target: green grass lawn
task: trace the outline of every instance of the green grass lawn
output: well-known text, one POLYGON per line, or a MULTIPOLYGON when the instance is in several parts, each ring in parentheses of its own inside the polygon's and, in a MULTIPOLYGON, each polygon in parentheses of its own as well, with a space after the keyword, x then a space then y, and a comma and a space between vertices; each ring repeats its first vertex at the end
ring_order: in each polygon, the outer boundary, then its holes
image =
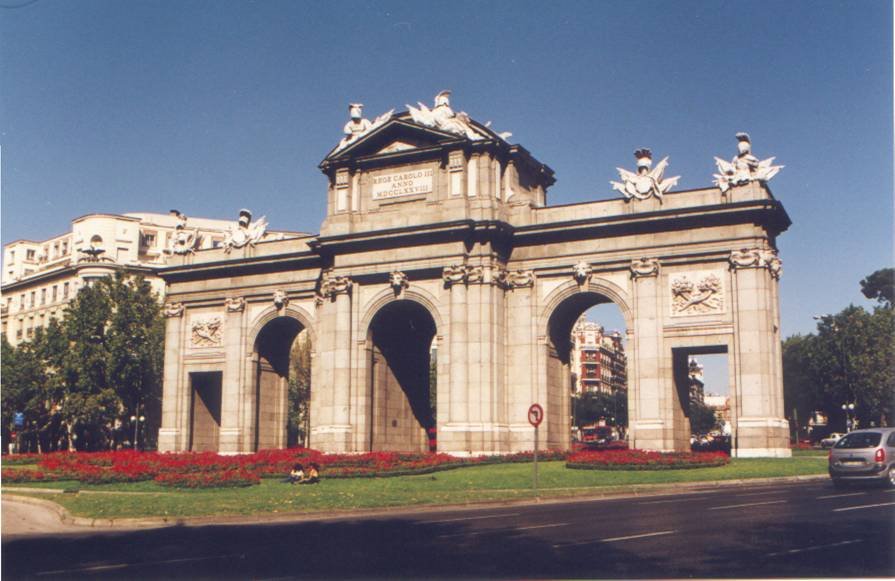
MULTIPOLYGON (((325 479, 319 485, 293 486, 269 479, 262 480, 261 485, 246 488, 207 490, 175 490, 147 482, 128 484, 81 486, 76 482, 33 484, 19 486, 104 492, 101 494, 83 494, 39 495, 65 506, 73 515, 93 518, 166 517, 327 512, 415 505, 460 504, 472 502, 513 500, 533 497, 531 464, 500 464, 461 468, 424 475, 381 478, 325 479)), ((819 474, 826 473, 825 457, 799 455, 791 459, 737 459, 722 467, 650 472, 626 471, 572 470, 565 468, 564 462, 541 462, 539 482, 541 497, 585 496, 613 490, 630 490, 631 485, 639 485, 819 474)))

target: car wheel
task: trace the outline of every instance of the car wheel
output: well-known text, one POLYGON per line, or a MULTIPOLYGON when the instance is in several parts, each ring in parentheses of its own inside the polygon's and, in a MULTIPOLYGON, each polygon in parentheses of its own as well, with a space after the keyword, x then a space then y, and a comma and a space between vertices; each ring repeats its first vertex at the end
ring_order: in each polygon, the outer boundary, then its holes
POLYGON ((838 490, 844 489, 847 485, 845 482, 838 478, 833 478, 832 481, 833 487, 838 490))
POLYGON ((886 481, 887 488, 895 488, 895 465, 891 465, 888 470, 888 477, 886 481))

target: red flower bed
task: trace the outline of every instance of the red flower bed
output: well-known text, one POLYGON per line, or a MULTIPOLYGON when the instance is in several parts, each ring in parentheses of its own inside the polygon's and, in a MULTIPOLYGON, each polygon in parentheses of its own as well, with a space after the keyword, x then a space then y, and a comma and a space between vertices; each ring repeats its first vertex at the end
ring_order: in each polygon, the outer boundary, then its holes
POLYGON ((245 487, 260 484, 260 479, 256 474, 243 470, 225 470, 221 471, 191 472, 185 473, 163 473, 155 477, 154 481, 161 485, 180 488, 209 488, 232 487, 245 487))
POLYGON ((5 483, 49 482, 52 481, 66 480, 67 479, 58 474, 32 469, 3 469, 0 473, 0 478, 5 483))
POLYGON ((570 455, 565 467, 575 469, 621 470, 652 470, 681 469, 720 466, 729 463, 729 456, 722 452, 710 452, 694 453, 690 452, 674 453, 667 453, 637 450, 609 450, 576 452, 570 455))
MULTIPOLYGON (((497 456, 457 457, 441 453, 421 453, 377 452, 361 454, 325 454, 315 450, 297 448, 284 450, 264 450, 251 454, 224 456, 209 452, 147 453, 128 451, 85 453, 54 453, 37 456, 43 477, 37 476, 38 471, 29 471, 23 475, 18 475, 16 482, 44 479, 77 480, 83 483, 98 484, 154 480, 168 486, 200 487, 248 485, 234 483, 260 478, 281 478, 289 472, 294 464, 318 464, 323 478, 375 477, 420 474, 464 466, 516 462, 531 462, 533 454, 528 452, 497 456)), ((545 461, 566 459, 566 452, 546 450, 539 452, 539 459, 545 461)))

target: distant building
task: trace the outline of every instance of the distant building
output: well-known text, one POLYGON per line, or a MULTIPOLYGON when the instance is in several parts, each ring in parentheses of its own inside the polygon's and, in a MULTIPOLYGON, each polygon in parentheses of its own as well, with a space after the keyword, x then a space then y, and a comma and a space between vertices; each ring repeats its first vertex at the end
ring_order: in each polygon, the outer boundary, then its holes
POLYGON ((704 404, 714 411, 716 419, 718 420, 719 424, 730 424, 731 418, 730 401, 729 396, 709 393, 704 396, 704 404))
POLYGON ((704 366, 697 361, 694 357, 690 357, 688 363, 689 393, 690 402, 695 401, 701 404, 705 404, 704 387, 704 366))
POLYGON ((627 390, 626 357, 621 335, 617 330, 607 335, 601 325, 587 321, 582 316, 573 327, 571 337, 572 346, 571 353, 571 368, 573 372, 572 394, 578 395, 589 392, 613 393, 619 390, 627 390))
MULTIPOLYGON (((36 328, 45 327, 51 319, 58 318, 79 289, 95 280, 120 270, 144 276, 161 299, 165 293, 164 283, 155 272, 165 266, 171 254, 186 254, 223 245, 235 221, 188 217, 176 211, 167 214, 144 213, 112 214, 88 214, 72 220, 72 230, 43 241, 18 240, 4 246, 0 296, 0 322, 3 334, 12 345, 31 339, 36 328)), ((265 236, 275 240, 298 234, 282 232, 267 232, 265 236)))

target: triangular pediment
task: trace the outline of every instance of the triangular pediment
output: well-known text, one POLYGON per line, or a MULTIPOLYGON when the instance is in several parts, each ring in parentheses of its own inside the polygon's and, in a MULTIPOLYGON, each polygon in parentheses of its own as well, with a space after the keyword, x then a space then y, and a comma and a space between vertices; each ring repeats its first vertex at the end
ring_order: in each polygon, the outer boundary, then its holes
POLYGON ((380 126, 349 143, 337 145, 327 156, 324 161, 339 159, 391 154, 444 145, 451 142, 462 141, 466 138, 456 134, 417 124, 408 118, 394 117, 380 126))

